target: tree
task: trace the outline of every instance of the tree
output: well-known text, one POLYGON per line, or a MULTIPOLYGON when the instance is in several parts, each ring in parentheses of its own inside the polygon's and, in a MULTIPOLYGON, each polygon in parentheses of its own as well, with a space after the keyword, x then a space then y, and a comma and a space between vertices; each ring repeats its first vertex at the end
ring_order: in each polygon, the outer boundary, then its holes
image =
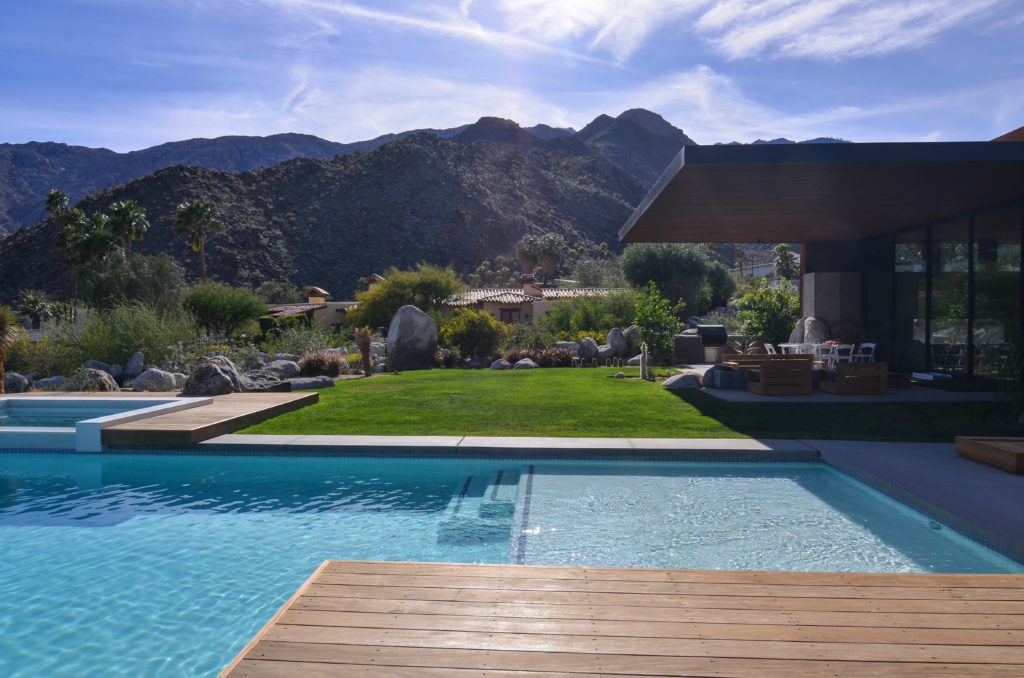
POLYGON ((619 260, 626 279, 635 287, 645 288, 648 282, 655 282, 660 292, 673 304, 683 300, 689 313, 700 315, 710 310, 723 295, 727 297, 727 284, 719 271, 711 272, 721 265, 711 259, 706 247, 692 244, 660 243, 643 243, 627 246, 619 260))
POLYGON ((144 235, 150 225, 144 208, 137 204, 135 200, 130 199, 114 202, 109 207, 109 220, 108 224, 112 237, 117 238, 121 243, 127 258, 131 259, 131 243, 144 235))
POLYGON ((560 234, 552 233, 548 233, 541 237, 538 242, 538 263, 543 269, 545 278, 542 282, 547 282, 547 277, 554 276, 557 272, 565 253, 565 240, 560 234))
POLYGON ((24 332, 24 329, 18 316, 6 306, 0 306, 0 394, 5 393, 4 384, 5 371, 4 366, 9 352, 19 340, 24 332))
POLYGON ((285 281, 265 281, 255 291, 256 295, 262 299, 266 304, 277 304, 300 303, 305 300, 300 290, 295 287, 292 283, 285 281))
POLYGON ((347 319, 358 326, 387 327, 396 311, 402 306, 409 304, 416 306, 425 312, 440 307, 443 301, 461 289, 463 285, 457 273, 450 267, 443 268, 421 262, 412 270, 402 270, 392 267, 385 272, 384 280, 372 283, 367 290, 356 292, 357 306, 347 312, 347 319))
POLYGON ((372 366, 371 347, 374 337, 371 327, 357 327, 354 334, 355 343, 361 355, 364 377, 371 377, 373 373, 372 366))
POLYGON ((207 282, 206 251, 206 242, 208 237, 222 229, 223 225, 216 217, 212 204, 200 199, 193 199, 192 201, 180 203, 177 207, 175 227, 178 234, 187 238, 193 250, 199 253, 201 278, 202 282, 207 282))
POLYGON ((118 244, 110 233, 108 216, 102 213, 97 213, 87 217, 83 211, 77 208, 72 208, 67 211, 64 217, 65 224, 61 234, 62 246, 67 254, 69 265, 72 271, 71 278, 76 291, 88 274, 87 268, 94 263, 103 263, 109 255, 118 249, 118 244))
POLYGON ((799 267, 796 260, 796 257, 789 245, 782 243, 778 243, 773 249, 775 276, 781 279, 791 280, 799 277, 799 267))
POLYGON ((58 229, 57 248, 58 270, 63 298, 67 298, 67 287, 65 279, 65 264, 66 254, 63 248, 63 240, 60 236, 64 226, 64 216, 69 206, 69 200, 68 195, 53 187, 46 195, 45 204, 45 210, 55 222, 58 229))
POLYGON ((680 319, 686 304, 680 301, 674 304, 660 295, 657 285, 652 281, 647 284, 646 292, 639 295, 636 302, 634 323, 638 328, 640 340, 646 343, 656 362, 670 363, 674 353, 674 339, 681 324, 680 319))
POLYGON ((55 317, 55 301, 46 291, 34 290, 22 290, 17 302, 17 311, 29 318, 33 329, 39 329, 42 321, 55 317))
POLYGON ((541 244, 540 239, 531 234, 526 234, 517 244, 515 250, 515 255, 523 273, 531 274, 541 258, 541 244))
POLYGON ((231 337, 261 316, 266 312, 266 305, 250 290, 216 282, 203 282, 194 286, 185 293, 183 306, 195 319, 198 324, 208 331, 226 337, 231 337))
POLYGON ((744 333, 760 336, 764 341, 775 344, 783 342, 787 339, 800 313, 800 302, 798 293, 788 281, 783 280, 778 284, 765 284, 746 294, 737 302, 738 316, 743 324, 744 333))
POLYGON ((184 270, 174 259, 165 253, 150 256, 138 254, 129 259, 122 252, 115 250, 103 260, 83 270, 79 276, 78 293, 87 306, 97 309, 110 309, 117 305, 138 303, 161 312, 180 312, 183 293, 186 286, 184 270))
POLYGON ((487 311, 465 308, 460 308, 441 328, 441 339, 447 346, 456 348, 463 357, 493 357, 498 349, 502 348, 508 337, 508 325, 497 320, 487 311))

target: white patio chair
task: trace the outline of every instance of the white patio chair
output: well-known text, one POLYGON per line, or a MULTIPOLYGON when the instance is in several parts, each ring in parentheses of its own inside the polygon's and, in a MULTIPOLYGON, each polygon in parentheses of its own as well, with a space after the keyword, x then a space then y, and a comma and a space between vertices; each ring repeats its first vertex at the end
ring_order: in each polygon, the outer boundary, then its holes
POLYGON ((767 354, 772 355, 776 355, 777 353, 776 349, 774 345, 766 342, 764 345, 767 354))
POLYGON ((835 358, 836 362, 844 362, 848 363, 852 362, 852 356, 854 347, 853 344, 838 344, 835 348, 835 358))
POLYGON ((836 345, 825 343, 813 345, 813 352, 816 361, 823 363, 827 369, 833 369, 836 362, 836 345))
POLYGON ((875 360, 876 343, 872 342, 862 342, 857 349, 851 356, 852 362, 858 362, 873 363, 875 360))

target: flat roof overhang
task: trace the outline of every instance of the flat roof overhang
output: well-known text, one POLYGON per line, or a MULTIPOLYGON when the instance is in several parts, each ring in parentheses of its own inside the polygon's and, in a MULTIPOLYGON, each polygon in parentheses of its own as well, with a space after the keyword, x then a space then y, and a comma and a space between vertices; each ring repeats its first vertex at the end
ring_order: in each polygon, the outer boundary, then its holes
POLYGON ((851 240, 877 235, 1024 197, 1024 142, 939 142, 935 143, 885 143, 689 146, 683 148, 621 229, 618 237, 624 242, 810 242, 851 240))

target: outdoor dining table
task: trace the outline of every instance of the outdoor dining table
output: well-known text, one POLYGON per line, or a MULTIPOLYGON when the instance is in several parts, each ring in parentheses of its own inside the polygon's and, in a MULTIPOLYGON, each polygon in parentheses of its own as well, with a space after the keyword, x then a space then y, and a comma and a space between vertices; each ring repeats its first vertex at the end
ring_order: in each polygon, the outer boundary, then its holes
POLYGON ((790 354, 796 354, 813 353, 813 344, 799 343, 784 343, 779 345, 779 347, 783 353, 790 354))

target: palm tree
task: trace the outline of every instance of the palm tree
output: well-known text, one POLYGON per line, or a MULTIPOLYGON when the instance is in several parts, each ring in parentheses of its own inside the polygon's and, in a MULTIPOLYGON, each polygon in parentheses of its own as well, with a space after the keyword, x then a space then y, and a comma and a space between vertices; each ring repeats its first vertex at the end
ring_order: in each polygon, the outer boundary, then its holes
POLYGON ((17 302, 17 310, 23 315, 28 317, 34 330, 39 329, 42 321, 52 319, 56 314, 55 302, 44 290, 22 290, 17 302))
POLYGON ((108 225, 112 236, 120 240, 124 249, 126 258, 131 259, 131 243, 143 236, 150 226, 144 208, 138 205, 136 201, 130 199, 112 203, 109 207, 109 221, 108 225))
POLYGON ((59 189, 53 188, 46 194, 45 205, 45 210, 56 223, 58 227, 57 250, 58 264, 58 270, 63 298, 67 299, 67 290, 64 266, 66 254, 63 249, 63 241, 60 236, 64 225, 64 217, 69 207, 69 197, 59 189))
POLYGON ((201 278, 205 282, 207 278, 205 242, 208 236, 222 229, 224 225, 216 219, 212 205, 202 199, 195 199, 191 201, 178 204, 175 225, 178 234, 187 237, 193 250, 199 253, 201 278))
POLYGON ((4 374, 5 376, 4 364, 10 350, 19 339, 24 331, 20 318, 6 306, 0 306, 0 394, 4 394, 4 374))

